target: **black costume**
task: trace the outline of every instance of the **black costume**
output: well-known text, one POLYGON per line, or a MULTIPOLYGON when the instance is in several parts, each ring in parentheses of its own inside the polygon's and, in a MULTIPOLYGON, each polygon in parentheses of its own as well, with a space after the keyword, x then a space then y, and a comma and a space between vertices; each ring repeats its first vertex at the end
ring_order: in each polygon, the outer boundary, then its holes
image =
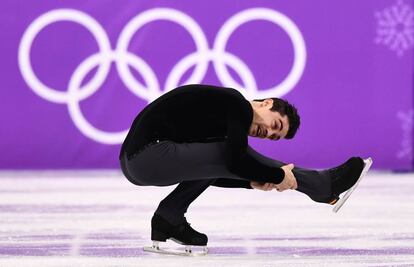
MULTIPOLYGON (((253 110, 251 104, 236 89, 203 85, 186 85, 166 93, 145 107, 135 119, 122 146, 120 157, 122 171, 129 181, 137 185, 147 185, 164 186, 180 183, 159 205, 156 213, 174 223, 182 222, 188 207, 208 186, 231 187, 252 189, 250 181, 281 183, 284 177, 283 163, 264 156, 257 152, 248 145, 248 133, 253 117, 253 110)), ((331 196, 331 183, 328 173, 323 171, 317 171, 296 167, 292 170, 298 184, 297 190, 306 194, 315 201, 326 203, 331 196)))

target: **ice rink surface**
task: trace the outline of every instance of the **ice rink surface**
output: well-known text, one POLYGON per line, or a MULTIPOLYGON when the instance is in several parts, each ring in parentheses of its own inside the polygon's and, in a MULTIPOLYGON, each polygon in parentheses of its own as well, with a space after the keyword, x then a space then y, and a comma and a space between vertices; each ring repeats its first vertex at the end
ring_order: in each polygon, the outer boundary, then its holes
MULTIPOLYGON (((160 200, 176 187, 139 187, 130 183, 117 171, 81 172, 0 172, 0 266, 92 266, 238 266, 414 266, 414 174, 399 174, 371 172, 361 181, 359 186, 337 214, 332 212, 332 206, 314 202, 304 194, 294 191, 282 192, 210 187, 190 206, 186 218, 196 230, 207 234, 209 238, 209 256, 193 257, 162 255, 143 252, 142 247, 150 244, 150 219, 160 200)), ((167 245, 171 247, 179 247, 173 242, 168 240, 167 245)))

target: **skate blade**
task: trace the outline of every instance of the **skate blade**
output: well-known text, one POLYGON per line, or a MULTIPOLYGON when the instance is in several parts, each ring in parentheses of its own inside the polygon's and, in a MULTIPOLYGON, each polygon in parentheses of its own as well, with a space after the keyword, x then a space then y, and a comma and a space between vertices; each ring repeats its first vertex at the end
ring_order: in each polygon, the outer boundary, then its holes
POLYGON ((364 160, 364 164, 365 164, 360 176, 355 184, 347 191, 343 197, 338 200, 333 209, 333 212, 337 213, 338 211, 344 204, 358 185, 360 181, 363 178, 370 168, 373 162, 372 158, 370 157, 364 160))
POLYGON ((200 248, 202 249, 200 250, 194 251, 193 248, 194 246, 185 246, 185 250, 170 249, 166 249, 160 248, 157 241, 153 241, 153 246, 149 247, 150 246, 143 247, 143 250, 147 252, 157 253, 162 254, 170 255, 185 256, 203 256, 207 254, 209 249, 205 246, 195 246, 200 248))

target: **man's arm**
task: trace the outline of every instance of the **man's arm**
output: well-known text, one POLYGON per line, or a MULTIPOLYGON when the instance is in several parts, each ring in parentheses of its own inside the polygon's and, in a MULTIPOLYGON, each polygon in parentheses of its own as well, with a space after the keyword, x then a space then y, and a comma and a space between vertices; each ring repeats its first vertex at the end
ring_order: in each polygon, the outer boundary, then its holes
POLYGON ((281 168, 267 165, 257 160, 247 153, 248 140, 247 136, 250 125, 246 120, 246 116, 243 116, 237 108, 229 109, 227 116, 227 137, 225 157, 226 165, 230 171, 243 177, 248 177, 255 181, 262 182, 270 182, 277 184, 283 181, 285 174, 284 170, 281 168))
POLYGON ((214 183, 210 185, 219 187, 230 188, 237 188, 256 189, 266 191, 270 191, 278 188, 276 184, 270 183, 263 183, 252 181, 248 181, 236 179, 218 178, 220 179, 216 179, 214 183))
POLYGON ((210 185, 214 186, 228 188, 240 188, 253 189, 250 184, 250 181, 243 180, 237 179, 220 178, 216 179, 214 183, 210 185))

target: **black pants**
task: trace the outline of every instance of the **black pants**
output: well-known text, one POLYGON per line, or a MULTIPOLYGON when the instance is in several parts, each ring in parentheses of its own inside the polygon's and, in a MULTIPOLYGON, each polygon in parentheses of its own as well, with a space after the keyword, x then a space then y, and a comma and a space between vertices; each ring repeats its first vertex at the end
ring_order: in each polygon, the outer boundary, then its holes
MULTIPOLYGON (((182 221, 185 213, 190 205, 198 196, 218 179, 236 179, 246 181, 251 181, 251 178, 238 176, 227 169, 224 156, 225 150, 225 142, 197 143, 176 143, 171 141, 165 140, 148 145, 138 153, 129 159, 125 157, 121 159, 121 163, 122 171, 129 181, 137 185, 167 186, 180 183, 167 197, 160 202, 156 212, 173 223, 178 223, 182 221)), ((304 193, 316 202, 326 202, 329 198, 331 194, 331 183, 326 171, 319 171, 302 168, 294 166, 293 173, 297 181, 298 185, 297 191, 304 193)), ((287 164, 282 162, 269 158, 259 153, 249 146, 247 152, 256 159, 268 165, 279 167, 287 164)), ((263 178, 260 182, 274 182, 268 178, 263 178)))

